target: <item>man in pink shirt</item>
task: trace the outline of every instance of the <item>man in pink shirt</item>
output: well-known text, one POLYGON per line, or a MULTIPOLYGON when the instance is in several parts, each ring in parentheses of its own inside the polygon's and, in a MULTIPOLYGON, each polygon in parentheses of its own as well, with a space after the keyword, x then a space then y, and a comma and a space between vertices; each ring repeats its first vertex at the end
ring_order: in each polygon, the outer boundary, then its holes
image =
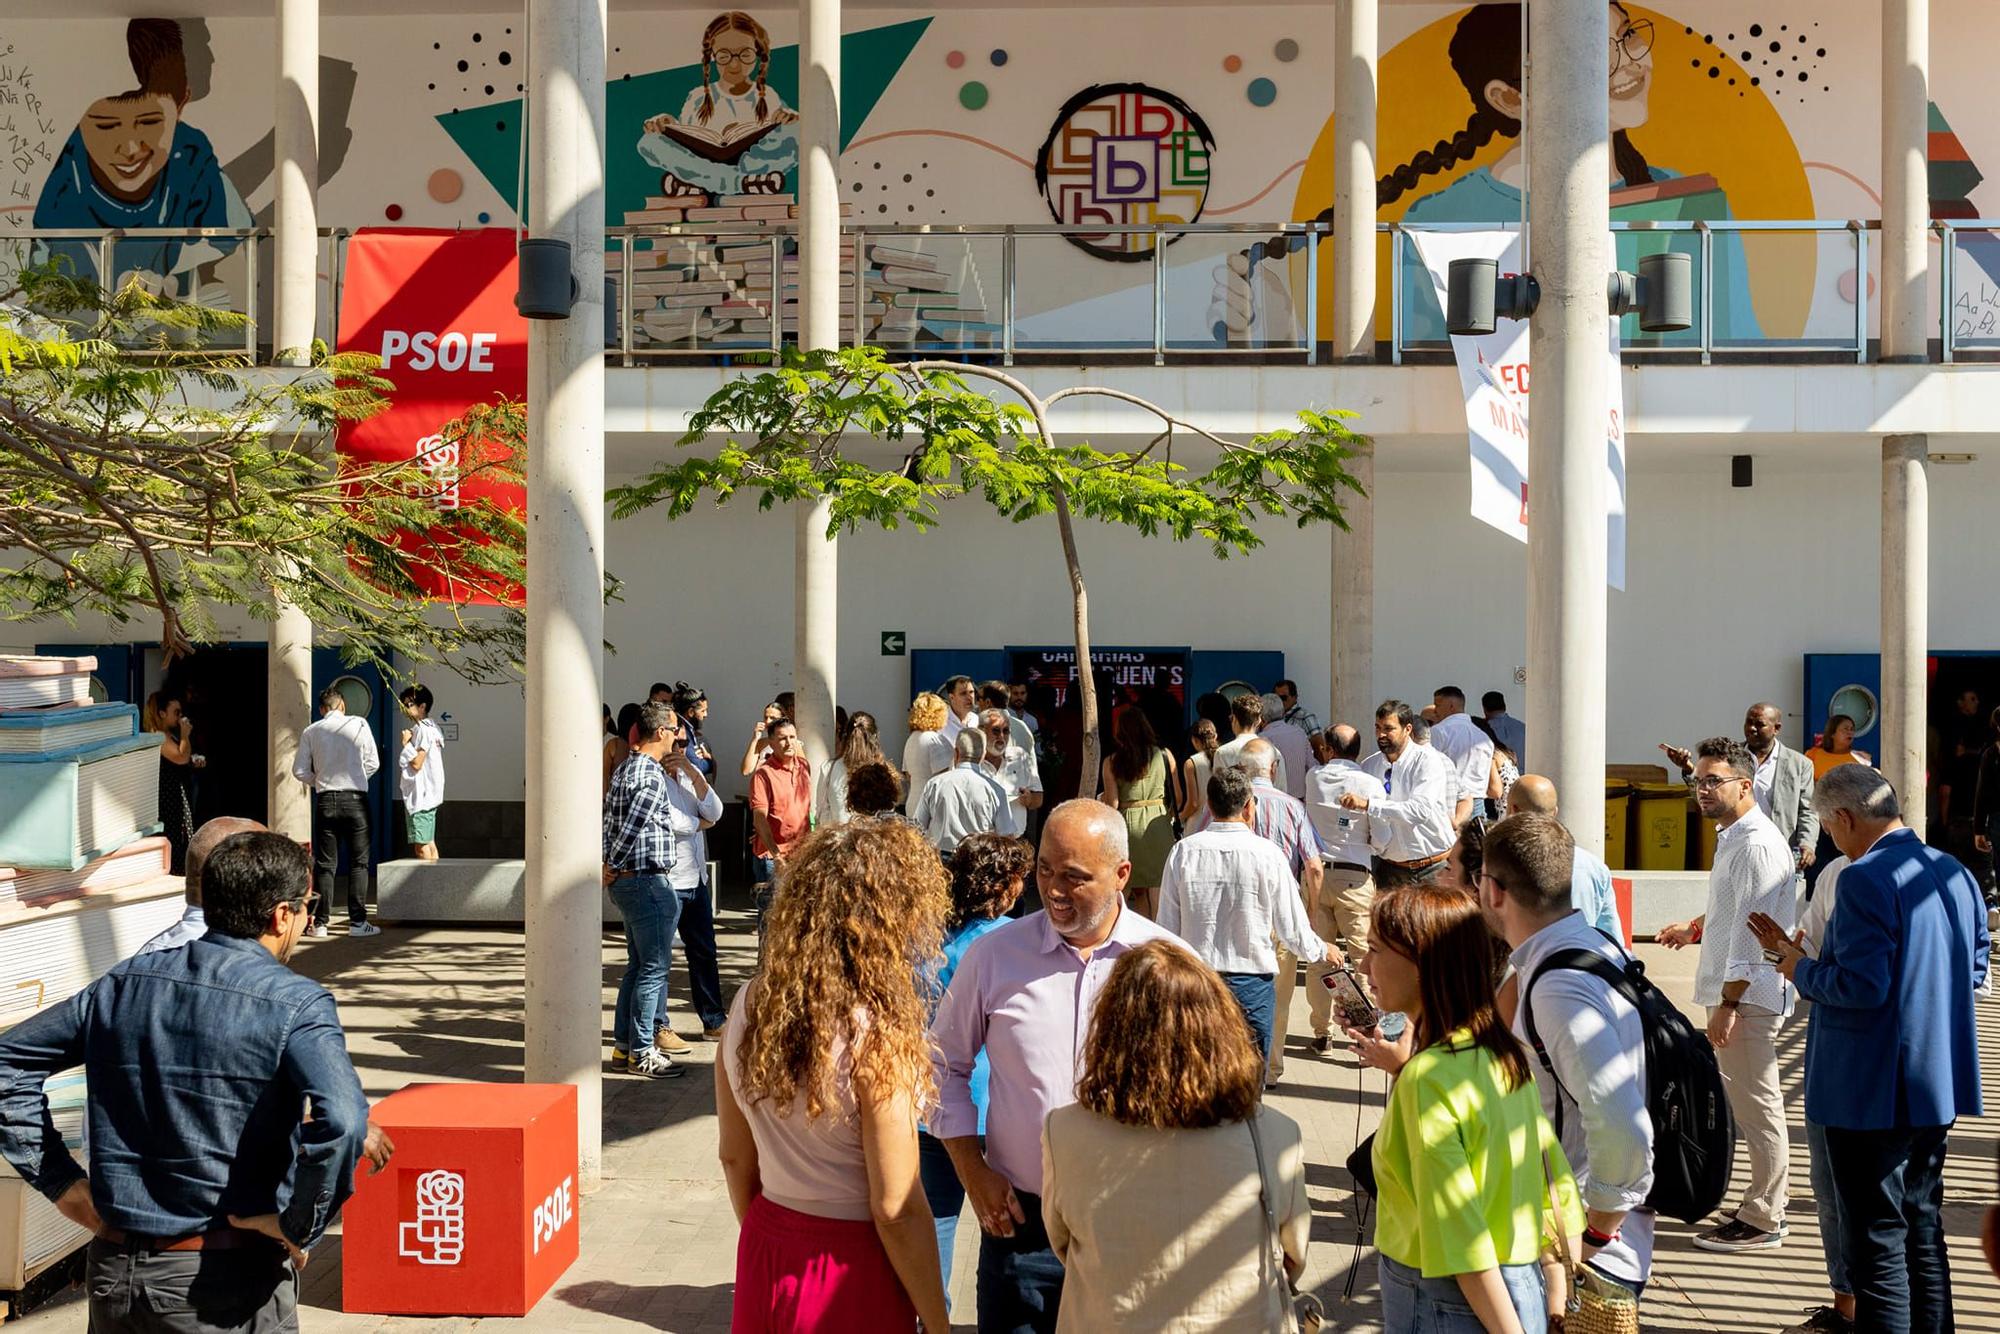
POLYGON ((1122 904, 1131 869, 1125 824, 1118 813, 1096 800, 1064 802, 1049 815, 1039 846, 1036 875, 1045 908, 990 932, 965 952, 932 1025, 940 1103, 929 1130, 945 1144, 982 1226, 977 1288, 978 1328, 1053 1334, 1064 1275, 1043 1225, 1041 1131, 1047 1112, 1075 1101, 1075 1086, 1092 1011, 1112 968, 1121 954, 1150 940, 1178 938, 1122 904), (990 1065, 985 1143, 982 1148, 969 1082, 982 1047, 990 1065))

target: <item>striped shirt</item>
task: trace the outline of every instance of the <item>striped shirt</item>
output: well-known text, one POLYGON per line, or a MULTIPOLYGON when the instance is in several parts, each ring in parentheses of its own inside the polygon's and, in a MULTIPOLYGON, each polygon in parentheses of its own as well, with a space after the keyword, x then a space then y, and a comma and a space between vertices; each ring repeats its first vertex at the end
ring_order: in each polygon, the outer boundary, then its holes
POLYGON ((1312 825, 1304 803, 1277 788, 1268 780, 1260 777, 1252 781, 1255 809, 1251 826, 1257 834, 1273 842, 1286 857, 1295 878, 1303 875, 1307 859, 1317 860, 1324 855, 1324 850, 1312 825))

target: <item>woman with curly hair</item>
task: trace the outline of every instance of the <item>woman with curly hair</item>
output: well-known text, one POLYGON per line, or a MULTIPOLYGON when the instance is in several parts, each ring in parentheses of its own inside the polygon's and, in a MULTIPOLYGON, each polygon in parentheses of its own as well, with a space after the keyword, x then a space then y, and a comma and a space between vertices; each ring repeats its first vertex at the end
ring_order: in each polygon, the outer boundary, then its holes
POLYGON ((904 749, 902 769, 906 812, 914 813, 923 788, 931 778, 950 769, 953 764, 952 744, 943 737, 943 730, 949 718, 949 710, 945 700, 936 693, 925 691, 914 698, 907 717, 909 733, 904 749))
POLYGON ((934 1100, 925 997, 912 983, 911 963, 938 955, 950 899, 938 856, 914 828, 898 820, 860 819, 809 834, 788 859, 783 889, 766 912, 764 967, 733 1001, 715 1071, 721 1162, 740 1227, 731 1328, 763 1334, 839 1334, 862 1329, 949 1331, 932 1218, 919 1179, 917 1125, 921 1109, 934 1100))
POLYGON ((1216 973, 1175 943, 1154 940, 1126 952, 1114 965, 1091 1022, 1075 1104, 1051 1111, 1043 1127, 1043 1210, 1052 1246, 1066 1269, 1057 1331, 1169 1331, 1173 1334, 1289 1328, 1291 1279, 1302 1273, 1312 1220, 1300 1126, 1260 1103, 1264 1059, 1250 1041, 1234 996, 1216 973))
MULTIPOLYGON (((995 833, 975 833, 960 843, 949 862, 952 901, 940 965, 932 994, 941 998, 966 951, 978 939, 1008 921, 1007 914, 1020 899, 1034 860, 1033 851, 1024 840, 995 833)), ((943 1143, 925 1131, 919 1135, 922 1183, 935 1220, 942 1272, 949 1282, 957 1227, 966 1193, 943 1143)), ((984 1135, 989 1067, 983 1050, 976 1059, 970 1081, 971 1098, 979 1114, 978 1133, 984 1135)))

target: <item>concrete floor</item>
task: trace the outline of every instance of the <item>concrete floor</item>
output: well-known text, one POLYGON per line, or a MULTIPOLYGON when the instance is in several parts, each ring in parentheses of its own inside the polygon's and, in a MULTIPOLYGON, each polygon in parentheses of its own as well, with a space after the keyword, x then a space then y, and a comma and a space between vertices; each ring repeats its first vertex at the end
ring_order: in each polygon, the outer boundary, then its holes
MULTIPOLYGON (((605 1081, 605 1182, 582 1202, 583 1256, 526 1320, 407 1319, 341 1313, 338 1232, 321 1245, 305 1277, 303 1324, 333 1334, 412 1330, 441 1334, 475 1323, 506 1329, 710 1334, 728 1329, 736 1227, 715 1155, 711 1045, 697 1044, 688 1076, 667 1082, 614 1074, 605 1081)), ((390 929, 375 939, 308 942, 299 966, 334 990, 355 1061, 371 1099, 418 1081, 516 1081, 521 1073, 523 937, 518 930, 390 929)), ((1375 1270, 1342 1162, 1379 1117, 1387 1081, 1346 1057, 1318 1060, 1303 1045, 1310 1035, 1303 988, 1297 993, 1286 1077, 1270 1100, 1304 1127, 1315 1221, 1305 1286, 1326 1302, 1329 1330, 1379 1330, 1375 1270)), ((1811 1203, 1804 1136, 1798 1122, 1805 1027, 1801 1016, 1782 1038, 1786 1088, 1793 1108, 1792 1232, 1783 1248, 1750 1256, 1720 1257, 1692 1249, 1689 1226, 1663 1223, 1654 1280, 1642 1311, 1649 1330, 1775 1331, 1825 1296, 1818 1228, 1811 1203)), ((2000 1116, 1961 1122, 1951 1141, 1946 1193, 1958 1330, 1965 1334, 2000 1334, 2000 1287, 1977 1252, 1979 1213, 2000 1194, 1995 1168, 2000 1116)), ((756 952, 747 912, 733 907, 719 920, 724 981, 732 988, 748 976, 756 952)), ((25 1318, 21 1334, 82 1334, 86 1306, 74 1292, 25 1318)), ((1986 1001, 1979 1017, 1989 1108, 2000 1111, 2000 1002, 1986 1001)), ((1640 947, 1654 977, 1685 1005, 1692 977, 1694 956, 1640 947)), ((967 1217, 952 1284, 954 1310, 969 1323, 977 1226, 967 1217)), ((606 936, 603 999, 608 1012, 624 958, 622 941, 606 936)), ((677 973, 672 986, 676 1026, 686 1036, 699 1027, 685 1008, 685 980, 677 973)))

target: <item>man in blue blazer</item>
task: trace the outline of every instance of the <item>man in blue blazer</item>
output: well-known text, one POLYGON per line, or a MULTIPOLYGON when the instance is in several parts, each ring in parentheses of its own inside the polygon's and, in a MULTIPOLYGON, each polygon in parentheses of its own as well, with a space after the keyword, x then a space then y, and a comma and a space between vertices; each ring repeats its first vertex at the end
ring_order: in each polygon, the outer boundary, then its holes
POLYGON ((1983 898, 1972 875, 1955 858, 1928 846, 1902 823, 1895 790, 1876 770, 1857 764, 1837 767, 1818 782, 1813 803, 1831 838, 1852 863, 1841 876, 1840 893, 1818 960, 1807 958, 1767 916, 1752 917, 1752 929, 1802 995, 1813 1001, 1806 1072, 1806 1116, 1824 1127, 1842 1214, 1843 1244, 1857 1301, 1856 1328, 1867 1332, 1950 1331, 1953 1327, 1949 1275, 1940 1217, 1946 1136, 1957 1116, 1982 1114, 1973 992, 1987 977, 1990 943, 1983 898))

